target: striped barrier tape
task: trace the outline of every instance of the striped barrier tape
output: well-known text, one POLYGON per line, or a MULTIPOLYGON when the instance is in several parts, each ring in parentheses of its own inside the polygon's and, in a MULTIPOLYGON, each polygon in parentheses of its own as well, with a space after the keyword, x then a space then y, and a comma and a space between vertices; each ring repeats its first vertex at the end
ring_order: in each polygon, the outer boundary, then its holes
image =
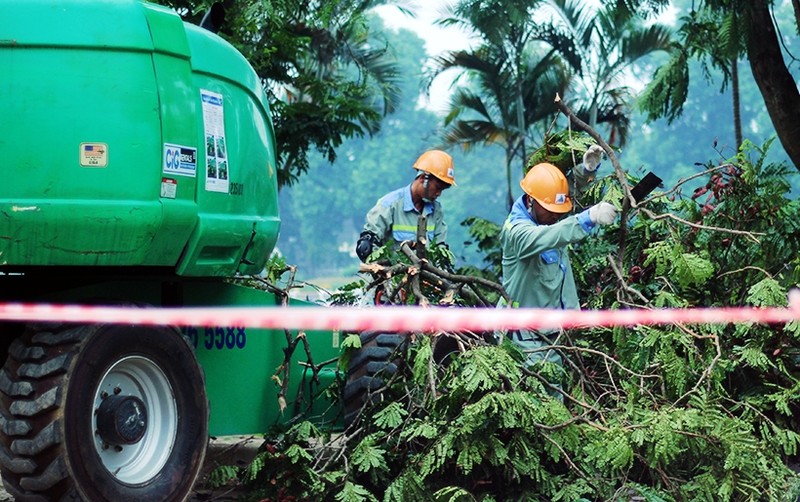
POLYGON ((346 307, 219 307, 141 308, 17 303, 0 304, 0 320, 39 322, 111 323, 146 325, 202 326, 233 326, 278 329, 363 331, 368 330, 381 330, 390 332, 421 331, 492 331, 497 330, 574 328, 669 324, 674 323, 696 324, 707 323, 782 323, 800 319, 800 290, 792 290, 789 295, 789 308, 726 307, 716 308, 599 310, 502 309, 446 308, 425 308, 406 306, 393 306, 366 308, 346 307))

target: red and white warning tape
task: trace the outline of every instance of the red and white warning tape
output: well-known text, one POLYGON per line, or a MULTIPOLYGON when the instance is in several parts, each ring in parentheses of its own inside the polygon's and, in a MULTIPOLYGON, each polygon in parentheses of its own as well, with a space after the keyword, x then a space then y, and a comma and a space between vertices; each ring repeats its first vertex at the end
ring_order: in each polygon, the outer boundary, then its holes
POLYGON ((396 307, 357 308, 353 307, 199 307, 142 309, 138 308, 68 305, 10 303, 0 304, 0 320, 42 322, 114 323, 149 325, 201 326, 227 326, 282 329, 363 331, 378 330, 393 332, 418 331, 484 331, 518 329, 545 329, 599 326, 623 326, 680 323, 690 324, 713 323, 721 324, 745 322, 766 323, 783 323, 793 320, 800 320, 800 290, 792 290, 789 295, 789 308, 766 308, 740 307, 718 308, 602 310, 498 309, 396 307))

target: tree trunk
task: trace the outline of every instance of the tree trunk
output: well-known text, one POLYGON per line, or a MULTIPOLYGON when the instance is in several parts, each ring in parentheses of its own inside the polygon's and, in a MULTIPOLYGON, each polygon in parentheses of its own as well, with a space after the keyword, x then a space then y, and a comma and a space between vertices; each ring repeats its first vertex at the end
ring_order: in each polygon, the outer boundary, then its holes
POLYGON ((795 20, 797 27, 798 30, 800 30, 800 0, 792 0, 793 11, 794 11, 795 16, 795 20))
POLYGON ((749 9, 751 20, 751 35, 748 39, 748 57, 754 78, 764 99, 765 104, 780 141, 794 165, 800 170, 800 97, 797 86, 788 70, 782 57, 780 44, 772 20, 768 2, 764 0, 755 0, 750 2, 749 9))
POLYGON ((506 147, 506 167, 507 189, 507 201, 508 211, 512 208, 514 200, 512 189, 512 170, 513 154, 509 151, 510 147, 506 147))
POLYGON ((733 104, 733 116, 735 132, 735 142, 737 153, 739 150, 743 142, 743 138, 741 118, 740 99, 739 77, 738 72, 738 58, 734 56, 731 62, 731 75, 732 87, 731 85, 733 104))

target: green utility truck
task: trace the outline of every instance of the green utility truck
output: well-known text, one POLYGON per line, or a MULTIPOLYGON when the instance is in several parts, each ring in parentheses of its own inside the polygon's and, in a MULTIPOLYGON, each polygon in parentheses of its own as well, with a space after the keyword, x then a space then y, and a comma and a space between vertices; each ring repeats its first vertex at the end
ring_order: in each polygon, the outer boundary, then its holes
MULTIPOLYGON (((172 10, 138 0, 4 0, 0 9, 0 174, 0 302, 113 305, 133 308, 225 306, 280 306, 276 296, 230 280, 261 273, 277 239, 279 230, 274 139, 270 113, 260 79, 242 55, 212 31, 186 23, 172 10)), ((182 500, 189 495, 201 469, 209 436, 260 433, 283 419, 271 375, 284 361, 285 333, 240 326, 149 327, 126 324, 8 323, 1 325, 0 344, 4 365, 0 374, 0 469, 5 487, 17 500, 155 501, 182 500)), ((338 332, 307 333, 317 361, 338 357, 338 332)), ((301 365, 295 360, 293 392, 306 390, 301 365)), ((335 369, 320 374, 323 386, 335 380, 335 369)))

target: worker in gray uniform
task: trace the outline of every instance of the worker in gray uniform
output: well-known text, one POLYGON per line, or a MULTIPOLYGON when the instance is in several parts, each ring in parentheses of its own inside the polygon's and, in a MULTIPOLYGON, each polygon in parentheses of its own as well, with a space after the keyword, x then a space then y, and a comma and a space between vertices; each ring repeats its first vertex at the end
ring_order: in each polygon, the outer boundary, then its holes
POLYGON ((426 216, 428 243, 444 244, 447 236, 447 226, 444 220, 443 210, 438 198, 445 189, 456 185, 452 157, 442 150, 430 150, 423 153, 412 166, 418 172, 411 184, 393 191, 380 198, 372 209, 367 213, 366 221, 356 247, 356 252, 361 261, 365 262, 375 249, 390 242, 415 241, 419 217, 422 213, 426 216))
MULTIPOLYGON (((580 309, 579 301, 567 246, 589 237, 597 226, 613 224, 618 211, 615 206, 606 202, 601 202, 577 214, 567 215, 573 207, 569 192, 569 182, 560 168, 548 163, 540 163, 531 168, 520 183, 524 193, 514 203, 500 233, 502 256, 503 286, 513 302, 513 307, 527 307, 561 309, 580 309)), ((531 364, 545 359, 562 367, 563 362, 556 350, 544 350, 556 341, 559 331, 541 332, 528 330, 509 333, 510 338, 527 356, 526 363, 531 364)), ((594 144, 584 154, 583 163, 571 170, 577 189, 580 193, 594 178, 601 161, 603 149, 594 144)))

